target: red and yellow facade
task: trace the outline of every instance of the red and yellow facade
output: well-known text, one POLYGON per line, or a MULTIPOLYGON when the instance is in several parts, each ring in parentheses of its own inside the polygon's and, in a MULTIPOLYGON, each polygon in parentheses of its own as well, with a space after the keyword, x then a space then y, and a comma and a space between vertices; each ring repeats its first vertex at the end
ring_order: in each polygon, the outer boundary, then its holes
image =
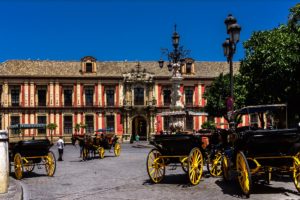
MULTIPOLYGON (((0 95, 1 99, 0 114, 1 129, 6 129, 11 125, 18 122, 23 124, 50 123, 55 123, 58 127, 52 132, 54 137, 63 136, 67 137, 74 132, 75 124, 89 124, 89 130, 81 129, 79 134, 105 128, 112 127, 118 136, 126 140, 136 133, 140 135, 142 139, 148 139, 150 135, 167 129, 164 122, 165 118, 158 113, 169 110, 169 105, 165 101, 165 91, 171 87, 170 80, 171 73, 164 69, 160 69, 155 62, 98 62, 92 57, 85 57, 78 62, 48 61, 8 61, 0 64, 0 95)), ((191 70, 187 71, 184 65, 181 71, 184 78, 180 87, 183 96, 181 100, 186 110, 197 112, 203 111, 206 102, 203 96, 206 88, 219 73, 228 73, 228 65, 224 62, 193 62, 191 70), (185 97, 187 88, 191 91, 189 94, 191 99, 187 105, 185 97)), ((207 119, 207 116, 193 116, 193 121, 190 129, 198 130, 207 119)), ((50 136, 50 129, 42 133, 38 130, 28 129, 23 131, 25 136, 50 136)), ((220 128, 225 128, 224 119, 214 119, 220 128)), ((235 70, 239 65, 235 63, 235 70)))

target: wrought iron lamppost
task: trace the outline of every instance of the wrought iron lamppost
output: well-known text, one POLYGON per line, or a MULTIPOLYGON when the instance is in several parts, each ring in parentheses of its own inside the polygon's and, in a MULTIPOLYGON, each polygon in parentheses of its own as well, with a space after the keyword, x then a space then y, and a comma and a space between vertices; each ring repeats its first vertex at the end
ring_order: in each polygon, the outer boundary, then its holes
POLYGON ((230 37, 226 39, 222 46, 223 46, 224 52, 224 56, 228 57, 227 58, 227 62, 229 63, 230 71, 230 96, 228 100, 227 98, 227 110, 231 112, 229 117, 231 122, 232 120, 232 115, 231 117, 232 112, 234 109, 233 105, 234 103, 233 82, 233 61, 232 63, 234 53, 235 53, 237 43, 239 42, 240 36, 241 26, 237 24, 237 20, 230 14, 229 14, 225 21, 227 33, 230 37))

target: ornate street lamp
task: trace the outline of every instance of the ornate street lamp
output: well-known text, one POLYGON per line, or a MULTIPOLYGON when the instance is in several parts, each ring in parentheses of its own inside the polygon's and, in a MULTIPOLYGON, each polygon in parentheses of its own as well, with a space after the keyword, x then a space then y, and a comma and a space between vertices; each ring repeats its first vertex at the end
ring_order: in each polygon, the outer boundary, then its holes
MULTIPOLYGON (((228 100, 227 101, 227 109, 232 112, 234 108, 233 107, 234 98, 233 89, 233 64, 232 62, 233 56, 235 52, 237 43, 239 42, 240 36, 241 27, 237 24, 237 21, 230 13, 227 18, 226 17, 225 22, 227 34, 229 34, 229 38, 226 39, 222 46, 223 46, 224 54, 227 58, 227 62, 229 63, 230 69, 230 96, 228 100)), ((230 121, 232 121, 231 114, 230 116, 230 121)))
MULTIPOLYGON (((183 108, 183 106, 181 102, 180 101, 181 94, 179 90, 178 84, 180 85, 182 78, 180 71, 180 69, 185 63, 185 58, 189 52, 188 50, 184 50, 182 49, 184 48, 179 46, 179 41, 180 37, 178 33, 176 31, 176 24, 174 27, 174 32, 172 36, 172 41, 173 49, 174 50, 170 51, 167 49, 162 49, 162 54, 166 55, 168 59, 169 63, 168 61, 167 67, 170 72, 172 71, 172 74, 171 81, 175 84, 177 85, 172 88, 175 89, 175 87, 177 91, 175 91, 171 94, 175 94, 172 97, 173 102, 170 104, 174 107, 179 107, 183 108), (176 94, 180 94, 178 95, 175 97, 176 94)), ((158 62, 160 68, 164 68, 164 62, 161 58, 158 62)))
MULTIPOLYGON (((165 115, 166 116, 172 116, 172 120, 171 124, 176 127, 180 127, 180 129, 182 129, 184 125, 184 121, 183 116, 185 113, 183 110, 184 106, 180 100, 180 99, 182 95, 180 91, 180 84, 183 78, 180 71, 181 67, 185 64, 185 58, 189 52, 188 50, 183 50, 183 46, 182 48, 179 44, 180 35, 176 32, 176 26, 175 24, 174 32, 172 36, 172 41, 173 49, 174 50, 170 51, 167 49, 162 49, 162 54, 166 55, 168 59, 168 62, 167 67, 170 72, 172 72, 171 80, 172 84, 172 88, 171 101, 170 110, 172 110, 165 115)), ((164 62, 161 58, 158 62, 160 68, 164 68, 164 62)))

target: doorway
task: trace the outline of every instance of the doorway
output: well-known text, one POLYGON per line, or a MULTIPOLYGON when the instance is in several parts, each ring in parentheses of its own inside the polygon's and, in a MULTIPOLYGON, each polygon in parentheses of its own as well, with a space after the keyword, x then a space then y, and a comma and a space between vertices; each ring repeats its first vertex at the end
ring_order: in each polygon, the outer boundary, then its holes
POLYGON ((147 122, 144 117, 140 116, 136 116, 138 117, 133 118, 132 125, 132 139, 134 140, 137 133, 139 136, 140 140, 147 140, 147 122))

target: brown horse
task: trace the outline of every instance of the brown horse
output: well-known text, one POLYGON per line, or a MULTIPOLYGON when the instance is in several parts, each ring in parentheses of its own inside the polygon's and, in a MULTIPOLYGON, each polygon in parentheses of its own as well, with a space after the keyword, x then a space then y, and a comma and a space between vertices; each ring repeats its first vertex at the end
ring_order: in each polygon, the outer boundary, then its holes
POLYGON ((99 147, 99 144, 95 143, 94 137, 93 139, 91 135, 72 135, 71 141, 74 146, 77 140, 79 142, 80 150, 80 155, 84 161, 85 160, 90 159, 90 158, 95 157, 96 153, 96 149, 97 151, 99 147))

